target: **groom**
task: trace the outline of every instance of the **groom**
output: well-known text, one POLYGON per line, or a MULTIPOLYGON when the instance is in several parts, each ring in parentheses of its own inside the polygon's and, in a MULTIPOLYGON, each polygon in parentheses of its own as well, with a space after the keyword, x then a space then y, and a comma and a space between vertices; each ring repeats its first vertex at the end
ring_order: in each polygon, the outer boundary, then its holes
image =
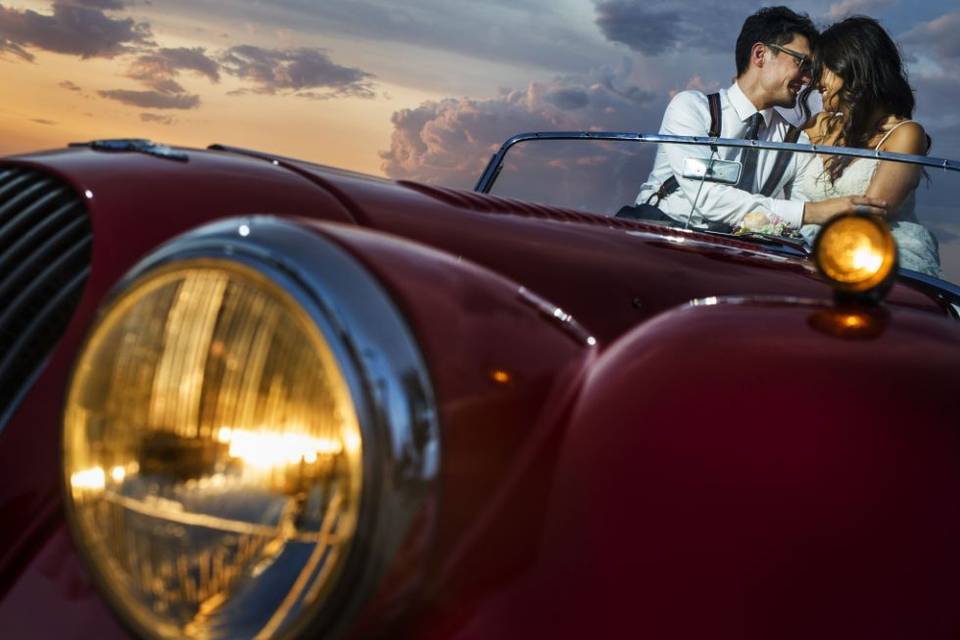
MULTIPOLYGON (((732 85, 710 97, 698 91, 681 91, 669 102, 659 133, 669 135, 754 139, 764 141, 809 143, 808 139, 788 123, 774 107, 795 108, 800 89, 811 80, 810 54, 819 34, 810 19, 785 7, 762 8, 746 19, 737 40, 735 54, 737 77, 732 85)), ((710 159, 709 147, 671 144, 659 145, 652 173, 642 186, 631 214, 622 210, 620 215, 685 224, 689 215, 691 227, 723 229, 740 225, 747 214, 763 213, 771 222, 781 222, 797 230, 804 224, 820 224, 837 215, 854 211, 884 214, 885 202, 862 196, 850 196, 814 202, 783 199, 784 187, 790 183, 796 171, 796 160, 785 157, 779 161, 776 151, 743 150, 733 147, 716 147, 719 159, 740 161, 742 165, 740 181, 736 186, 682 177, 684 161, 690 157, 710 159), (692 207, 699 190, 696 206, 692 207)))

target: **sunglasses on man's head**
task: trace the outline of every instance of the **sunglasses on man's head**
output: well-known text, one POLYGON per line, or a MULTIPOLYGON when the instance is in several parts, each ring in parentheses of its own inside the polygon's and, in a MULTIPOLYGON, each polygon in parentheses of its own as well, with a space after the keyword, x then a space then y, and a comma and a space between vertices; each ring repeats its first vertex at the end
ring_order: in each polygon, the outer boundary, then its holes
POLYGON ((762 44, 779 52, 785 53, 793 58, 797 67, 804 73, 809 73, 812 68, 811 62, 806 54, 772 43, 762 43, 762 44))

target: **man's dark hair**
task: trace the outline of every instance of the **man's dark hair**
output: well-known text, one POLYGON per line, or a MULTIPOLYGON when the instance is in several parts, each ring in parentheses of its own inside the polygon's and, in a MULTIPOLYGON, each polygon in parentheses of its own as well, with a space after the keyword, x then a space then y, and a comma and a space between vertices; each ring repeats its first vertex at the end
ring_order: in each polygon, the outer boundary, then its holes
POLYGON ((747 18, 744 23, 736 43, 735 57, 738 77, 748 70, 751 47, 757 42, 781 45, 788 43, 797 35, 804 35, 809 41, 811 48, 815 45, 818 35, 818 31, 807 14, 799 14, 784 6, 763 8, 747 18))

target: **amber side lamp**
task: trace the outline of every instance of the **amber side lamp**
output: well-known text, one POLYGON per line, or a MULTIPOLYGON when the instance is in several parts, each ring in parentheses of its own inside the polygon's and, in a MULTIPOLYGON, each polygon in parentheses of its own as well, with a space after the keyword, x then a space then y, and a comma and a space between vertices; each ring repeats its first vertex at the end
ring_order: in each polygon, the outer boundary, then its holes
POLYGON ((819 272, 833 287, 838 306, 874 306, 884 298, 891 288, 897 269, 898 257, 896 243, 886 222, 878 216, 856 213, 836 217, 823 226, 814 244, 814 258, 819 272))

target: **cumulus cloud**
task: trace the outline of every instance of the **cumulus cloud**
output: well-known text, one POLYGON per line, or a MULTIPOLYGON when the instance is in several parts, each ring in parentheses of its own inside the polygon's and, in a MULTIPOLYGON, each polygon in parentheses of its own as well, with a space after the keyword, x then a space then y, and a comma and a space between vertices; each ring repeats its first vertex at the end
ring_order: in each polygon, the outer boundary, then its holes
POLYGON ((251 45, 240 45, 228 49, 219 58, 223 72, 241 79, 251 81, 255 86, 252 91, 265 94, 288 93, 309 98, 351 97, 372 98, 374 94, 372 81, 373 75, 358 68, 342 66, 333 62, 324 49, 301 48, 289 50, 267 49, 251 45))
POLYGON ((831 5, 827 13, 831 19, 838 19, 857 14, 873 15, 893 4, 893 0, 842 0, 831 5))
POLYGON ((937 17, 931 21, 919 24, 908 31, 899 38, 900 42, 909 46, 916 51, 933 54, 939 61, 955 61, 960 60, 960 38, 957 38, 957 34, 960 29, 960 10, 937 17))
POLYGON ((142 108, 157 109, 174 109, 183 110, 197 108, 200 103, 199 96, 182 93, 169 93, 150 90, 146 91, 126 90, 102 90, 97 93, 102 97, 120 102, 125 104, 142 108))
POLYGON ((720 83, 715 80, 710 81, 706 81, 698 74, 691 77, 686 83, 684 88, 687 89, 697 90, 706 93, 714 92, 720 89, 720 83))
POLYGON ((710 53, 717 52, 733 53, 736 39, 745 18, 756 11, 756 4, 748 0, 729 0, 725 3, 712 5, 708 11, 700 0, 594 0, 597 26, 608 40, 624 44, 634 51, 646 55, 656 55, 675 51, 681 48, 686 51, 697 50, 710 53))
MULTIPOLYGON (((925 64, 918 65, 909 78, 916 91, 917 115, 932 132, 936 141, 938 130, 953 131, 960 120, 954 107, 960 99, 960 80, 954 71, 960 60, 960 43, 956 36, 960 26, 960 11, 954 11, 917 25, 898 38, 910 55, 930 58, 925 64)), ((950 155, 942 146, 938 145, 941 154, 950 155)))
POLYGON ((174 123, 175 119, 169 116, 151 113, 140 113, 140 121, 147 123, 156 123, 170 125, 174 123))
POLYGON ((53 2, 51 16, 30 10, 21 10, 0 6, 0 39, 21 49, 34 48, 64 54, 77 55, 84 59, 97 57, 112 58, 131 51, 136 47, 150 44, 151 33, 148 25, 129 18, 115 19, 106 15, 103 9, 69 2, 53 2))
MULTIPOLYGON (((383 171, 390 177, 463 188, 472 188, 492 153, 510 136, 523 131, 572 130, 650 131, 658 128, 666 96, 656 96, 635 87, 622 86, 631 73, 627 63, 618 70, 606 68, 583 75, 558 78, 548 82, 532 83, 524 90, 504 90, 495 98, 483 100, 464 98, 424 102, 416 108, 399 110, 392 115, 393 130, 390 149, 381 153, 383 171)), ((548 146, 557 154, 528 164, 538 176, 537 184, 557 184, 554 178, 575 173, 584 178, 584 184, 609 185, 611 173, 620 172, 626 176, 628 192, 640 185, 636 178, 641 171, 616 153, 591 155, 600 148, 593 143, 576 143, 576 153, 563 154, 555 143, 516 146, 510 157, 520 160, 548 146), (590 179, 605 174, 605 179, 590 179)), ((544 200, 546 194, 524 193, 525 197, 544 200)), ((596 194, 583 194, 587 199, 596 194)))
POLYGON ((82 91, 82 88, 71 81, 65 80, 58 83, 58 86, 64 89, 71 91, 78 92, 82 91))
POLYGON ((127 76, 140 82, 153 90, 165 93, 182 93, 185 89, 175 80, 182 71, 188 71, 205 78, 215 83, 220 81, 219 66, 215 60, 207 56, 204 47, 194 48, 163 48, 137 56, 130 65, 127 76))

